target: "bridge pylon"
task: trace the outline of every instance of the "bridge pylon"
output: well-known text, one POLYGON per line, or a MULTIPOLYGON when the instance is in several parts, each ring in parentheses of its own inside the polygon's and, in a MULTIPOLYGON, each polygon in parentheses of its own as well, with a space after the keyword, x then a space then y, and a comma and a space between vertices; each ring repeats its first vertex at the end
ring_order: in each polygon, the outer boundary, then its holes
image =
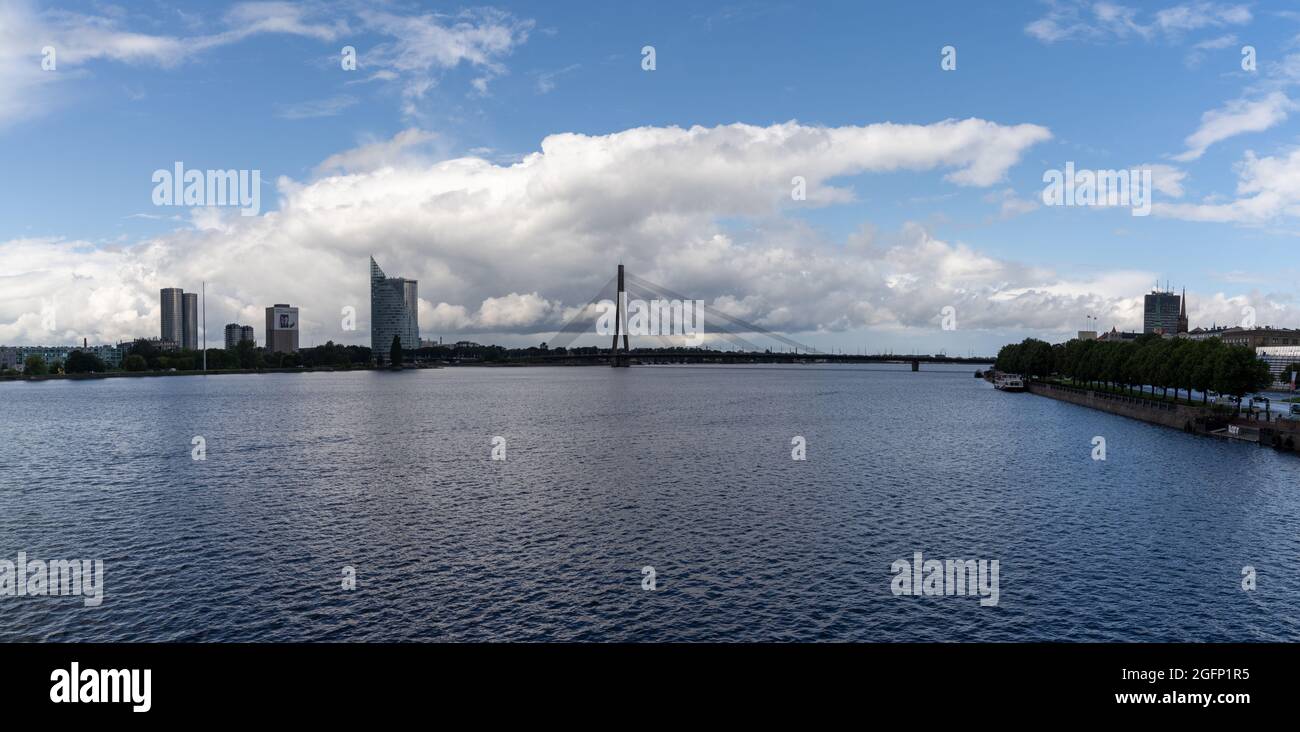
POLYGON ((611 367, 626 367, 630 366, 629 342, 626 323, 627 313, 627 302, 624 277, 624 265, 620 263, 617 268, 617 293, 615 326, 611 351, 611 367), (621 357, 618 349, 620 333, 623 340, 623 352, 621 357))

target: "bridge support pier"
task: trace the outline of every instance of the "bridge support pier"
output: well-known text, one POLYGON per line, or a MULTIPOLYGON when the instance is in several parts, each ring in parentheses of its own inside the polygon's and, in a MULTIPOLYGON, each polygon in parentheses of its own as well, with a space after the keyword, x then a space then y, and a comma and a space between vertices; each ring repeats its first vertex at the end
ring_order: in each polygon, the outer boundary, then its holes
POLYGON ((615 327, 611 352, 611 367, 628 367, 629 350, 629 344, 626 323, 626 297, 624 277, 624 265, 620 263, 617 270, 617 290, 615 327), (620 332, 623 340, 623 353, 621 357, 618 349, 620 332))

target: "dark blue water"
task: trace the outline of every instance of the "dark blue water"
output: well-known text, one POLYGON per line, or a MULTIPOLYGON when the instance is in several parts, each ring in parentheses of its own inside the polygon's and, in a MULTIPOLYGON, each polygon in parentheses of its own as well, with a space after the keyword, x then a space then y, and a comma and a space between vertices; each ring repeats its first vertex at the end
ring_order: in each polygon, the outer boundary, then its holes
POLYGON ((152 378, 0 384, 0 558, 103 559, 105 600, 98 609, 66 597, 0 597, 0 641, 603 640, 1104 641, 1300 640, 1300 460, 1257 447, 1196 437, 1027 394, 997 393, 963 367, 912 373, 899 367, 778 367, 533 368, 152 378), (889 565, 918 551, 930 558, 998 559, 1000 604, 982 608, 975 597, 895 597, 889 565), (790 459, 793 435, 807 438, 807 462, 790 459), (1095 435, 1107 438, 1108 460, 1090 459, 1095 435), (506 461, 491 461, 491 439, 506 438, 506 461), (195 434, 206 438, 206 461, 190 459, 195 434), (1240 588, 1245 565, 1257 569, 1257 590, 1240 588), (655 568, 657 590, 642 590, 643 566, 655 568), (340 588, 345 565, 356 570, 356 590, 340 588))

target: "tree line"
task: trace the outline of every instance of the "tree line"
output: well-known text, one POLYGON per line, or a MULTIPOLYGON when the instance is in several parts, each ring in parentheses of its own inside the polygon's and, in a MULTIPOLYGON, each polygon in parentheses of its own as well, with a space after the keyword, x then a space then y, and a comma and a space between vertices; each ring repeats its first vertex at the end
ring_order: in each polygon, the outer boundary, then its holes
MULTIPOLYGON (((340 368, 369 367, 371 360, 370 347, 336 344, 332 340, 323 345, 288 353, 270 352, 249 341, 241 341, 235 349, 207 348, 207 371, 253 370, 269 368, 328 367, 340 368)), ((161 371, 195 371, 203 368, 203 351, 184 349, 168 351, 161 350, 153 342, 142 339, 131 344, 123 356, 121 370, 132 372, 161 371)), ((58 360, 48 363, 39 355, 30 355, 24 361, 24 375, 103 373, 114 370, 91 351, 71 350, 64 361, 58 360)))
MULTIPOLYGON (((1268 365, 1257 358, 1254 350, 1246 346, 1226 345, 1219 339, 1193 340, 1182 338, 1163 338, 1155 334, 1145 334, 1131 341, 1071 340, 1063 344, 1053 345, 1031 337, 1017 344, 1008 344, 999 351, 995 368, 999 371, 1024 375, 1030 378, 1043 379, 1055 375, 1090 386, 1098 384, 1131 392, 1135 389, 1140 393, 1161 391, 1160 397, 1165 399, 1172 388, 1175 400, 1185 390, 1189 400, 1193 390, 1201 392, 1203 404, 1209 391, 1240 397, 1268 388, 1274 382, 1268 365)), ((1287 373, 1300 367, 1294 364, 1288 367, 1287 373)))

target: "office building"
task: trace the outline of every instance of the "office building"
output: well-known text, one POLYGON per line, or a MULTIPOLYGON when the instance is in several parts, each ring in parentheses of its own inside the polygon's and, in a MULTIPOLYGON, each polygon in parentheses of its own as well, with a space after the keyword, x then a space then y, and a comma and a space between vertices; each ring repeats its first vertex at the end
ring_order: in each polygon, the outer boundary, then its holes
POLYGON ((198 350, 198 337, 199 333, 198 324, 198 296, 194 293, 182 293, 182 305, 183 325, 181 346, 186 350, 198 350))
POLYGON ((1144 311, 1143 334, 1153 333, 1172 336, 1180 332, 1180 325, 1185 314, 1181 310, 1181 297, 1173 292, 1155 290, 1145 296, 1144 303, 1144 311))
POLYGON ((179 288, 163 288, 160 292, 161 318, 161 326, 160 339, 180 345, 184 343, 184 319, 183 290, 179 288))
POLYGON ((194 293, 185 293, 182 288, 162 288, 160 292, 161 319, 160 340, 173 343, 179 348, 194 350, 199 349, 199 310, 198 295, 194 293))
POLYGON ((417 280, 387 277, 372 257, 370 261, 371 295, 371 342, 372 356, 381 366, 388 362, 391 345, 395 336, 399 338, 404 351, 414 350, 420 343, 418 320, 418 293, 417 280))
POLYGON ((266 308, 266 349, 273 353, 293 353, 298 351, 299 345, 299 328, 298 323, 299 309, 286 304, 277 304, 266 308))
POLYGON ((243 325, 235 323, 230 323, 225 326, 224 332, 226 349, 236 349, 241 341, 247 341, 255 344, 254 330, 252 326, 243 325))

